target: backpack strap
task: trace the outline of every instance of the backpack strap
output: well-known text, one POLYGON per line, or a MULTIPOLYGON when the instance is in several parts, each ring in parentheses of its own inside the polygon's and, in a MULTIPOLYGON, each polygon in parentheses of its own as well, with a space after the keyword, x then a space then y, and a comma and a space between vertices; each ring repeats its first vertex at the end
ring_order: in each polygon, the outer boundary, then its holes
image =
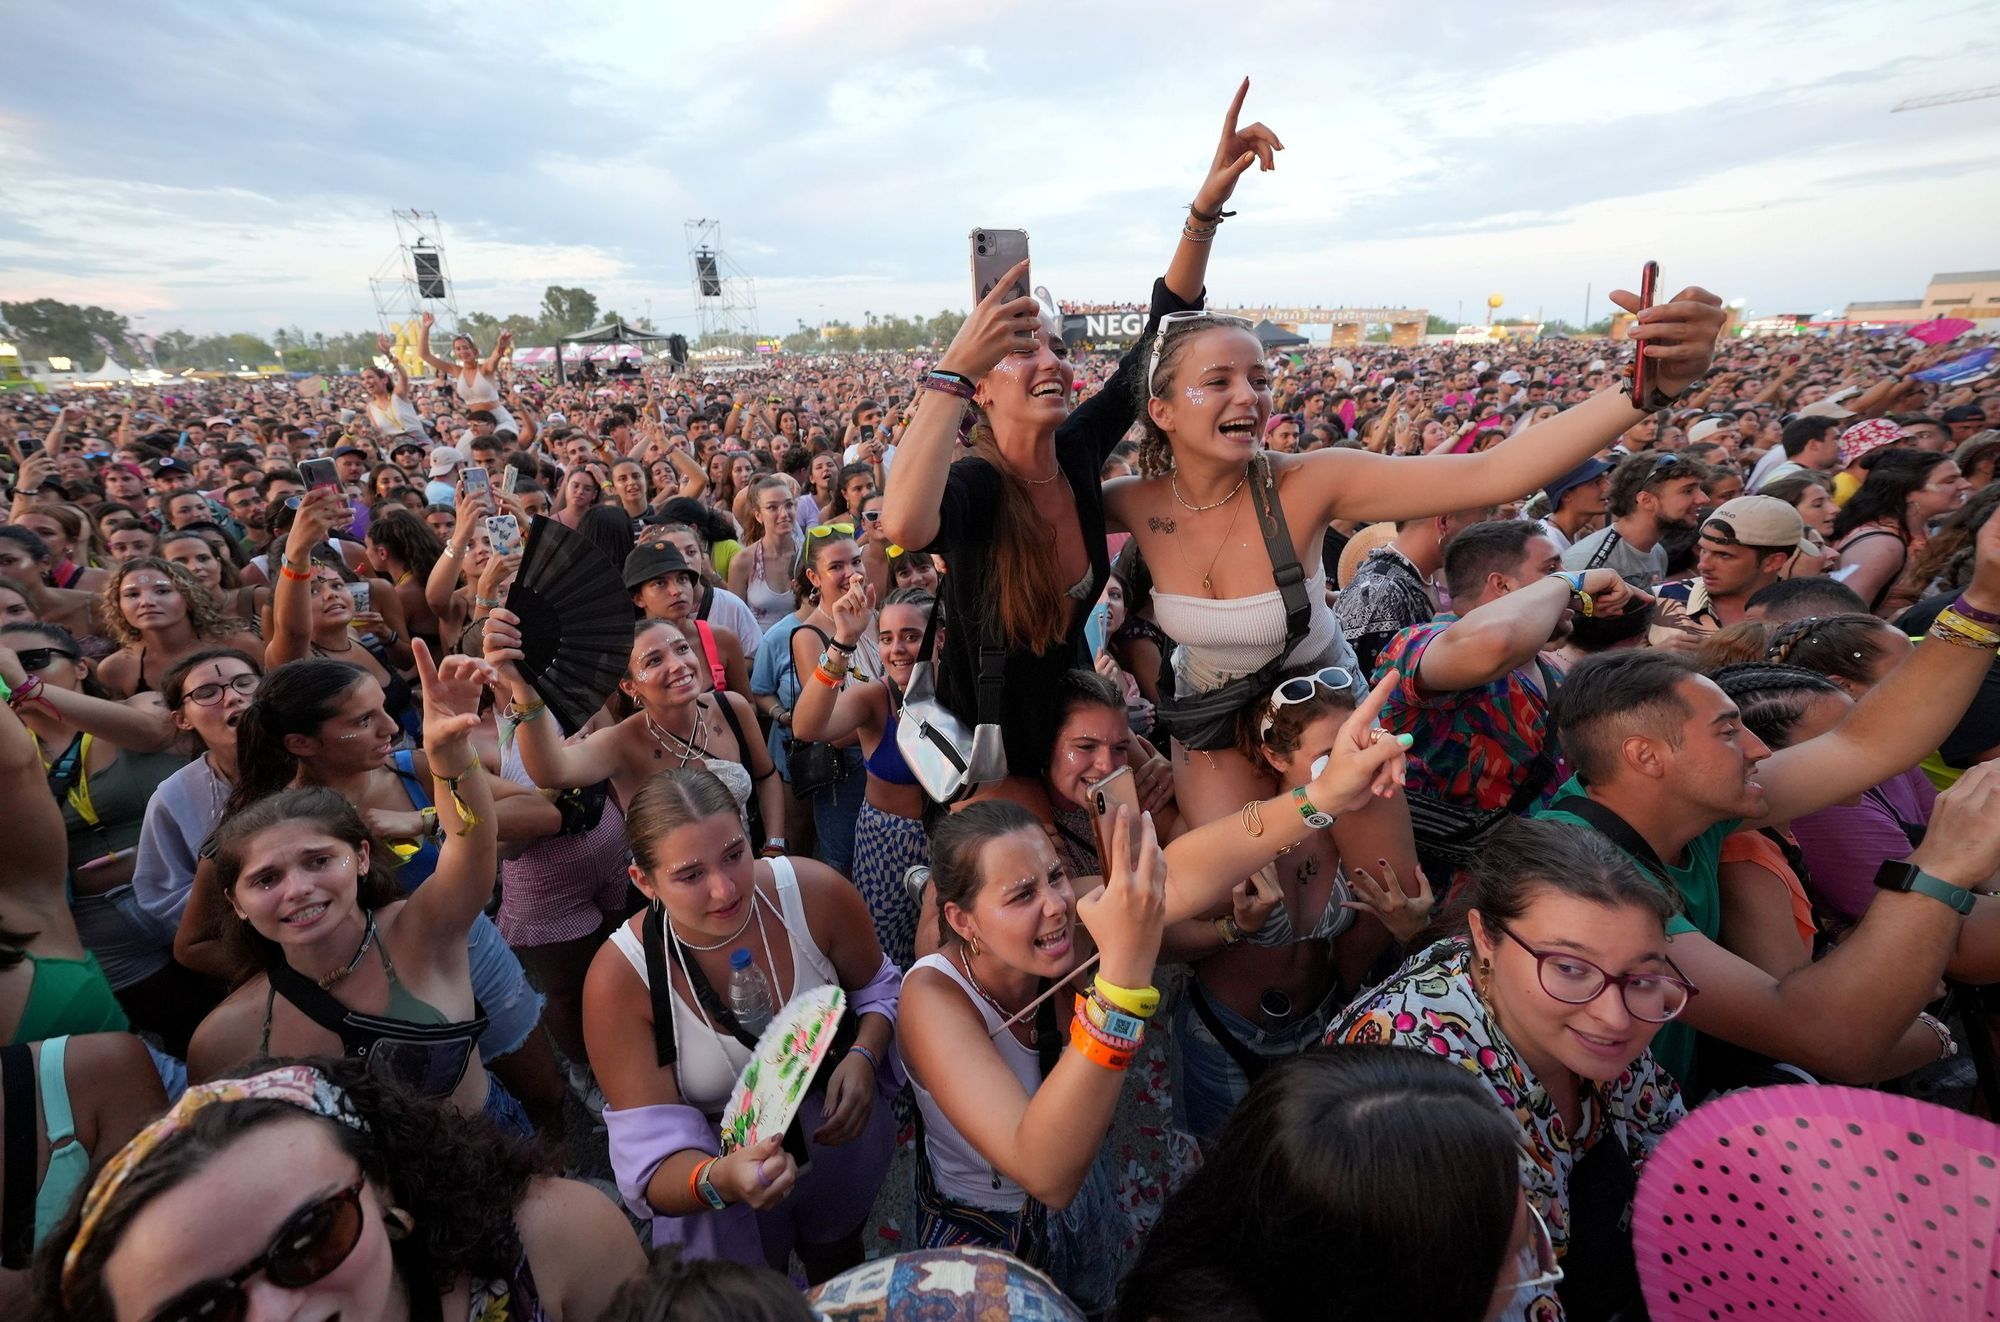
POLYGON ((1621 816, 1607 806, 1584 795, 1569 795, 1557 800, 1552 806, 1556 810, 1568 813, 1584 820, 1630 856, 1672 893, 1677 893, 1670 871, 1651 844, 1621 816))
POLYGON ((1278 494, 1276 481, 1267 455, 1260 453, 1252 460, 1250 494, 1257 513, 1259 529, 1272 565, 1273 577, 1286 613, 1286 640, 1279 657, 1288 656, 1310 631, 1312 603, 1305 586, 1305 575, 1291 538, 1278 494))

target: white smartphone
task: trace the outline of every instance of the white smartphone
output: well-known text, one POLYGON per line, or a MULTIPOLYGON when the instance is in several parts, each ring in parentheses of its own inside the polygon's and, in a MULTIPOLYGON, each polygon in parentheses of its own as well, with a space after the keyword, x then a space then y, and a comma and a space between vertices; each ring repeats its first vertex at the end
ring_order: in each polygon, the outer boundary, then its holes
POLYGON ((477 498, 486 514, 490 515, 495 512, 495 503, 492 495, 491 476, 485 468, 476 464, 467 467, 464 471, 462 479, 464 492, 477 498))
MULTIPOLYGON (((981 229, 972 230, 969 236, 975 301, 981 301, 990 293, 1011 268, 1029 258, 1029 240, 1025 229, 981 229)), ((1025 272, 1005 296, 1010 299, 1028 296, 1030 292, 1029 272, 1025 272)))
POLYGON ((502 474, 500 491, 503 496, 513 496, 520 474, 520 470, 511 464, 506 466, 502 474))
POLYGON ((493 555, 502 557, 519 554, 523 545, 519 524, 512 514, 486 516, 485 523, 493 555))
POLYGON ((353 601, 353 608, 356 614, 368 613, 371 609, 372 601, 372 585, 364 580, 347 585, 353 601))

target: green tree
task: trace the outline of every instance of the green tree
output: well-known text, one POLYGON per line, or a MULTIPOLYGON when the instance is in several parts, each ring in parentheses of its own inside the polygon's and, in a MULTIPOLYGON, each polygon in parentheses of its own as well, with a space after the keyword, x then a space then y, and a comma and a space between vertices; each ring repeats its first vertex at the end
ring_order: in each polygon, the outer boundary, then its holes
POLYGON ((1426 328, 1425 333, 1429 335, 1446 335, 1454 333, 1457 328, 1457 324, 1448 319, 1433 313, 1427 316, 1426 328))
POLYGON ((88 371, 102 365, 105 355, 103 344, 108 344, 114 354, 127 363, 144 360, 133 339, 127 317, 99 306, 80 306, 47 298, 26 302, 0 302, 0 320, 10 328, 10 334, 25 358, 45 358, 52 355, 69 356, 88 371))
POLYGON ((596 297, 583 288, 550 285, 545 290, 540 310, 540 321, 543 330, 553 336, 573 334, 588 328, 598 322, 598 303, 596 297))
POLYGON ((943 310, 925 321, 923 339, 926 344, 941 348, 949 345, 958 332, 966 318, 966 313, 947 310, 943 310))

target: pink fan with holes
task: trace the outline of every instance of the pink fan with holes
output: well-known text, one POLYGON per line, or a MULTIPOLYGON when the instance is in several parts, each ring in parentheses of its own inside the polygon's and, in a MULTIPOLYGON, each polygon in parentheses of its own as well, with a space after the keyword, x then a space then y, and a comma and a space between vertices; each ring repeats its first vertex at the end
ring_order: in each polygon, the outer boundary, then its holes
POLYGON ((1667 1135, 1645 1166, 1634 1205, 1634 1246, 1645 1299, 1654 1322, 1754 1317, 1827 1319, 1836 1322, 2000 1318, 2000 1126, 1940 1106, 1872 1091, 1837 1087, 1789 1086, 1741 1091, 1701 1106, 1667 1135))
POLYGON ((1949 342, 1976 328, 1974 322, 1964 318, 1936 318, 1910 326, 1905 333, 1921 342, 1933 346, 1949 342))

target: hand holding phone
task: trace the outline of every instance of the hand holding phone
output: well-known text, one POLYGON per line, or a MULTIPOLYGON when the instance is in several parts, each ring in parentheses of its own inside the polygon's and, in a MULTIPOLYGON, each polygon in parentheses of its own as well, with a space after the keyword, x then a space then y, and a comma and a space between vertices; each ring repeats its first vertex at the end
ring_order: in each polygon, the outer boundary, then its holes
POLYGON ((1087 799, 1097 833, 1100 857, 1108 862, 1111 857, 1112 824, 1119 806, 1131 807, 1135 816, 1142 812, 1135 779, 1129 765, 1118 768, 1102 780, 1086 786, 1087 799))
POLYGON ((308 459, 301 462, 300 467, 301 475, 310 489, 340 487, 338 474, 332 459, 308 459))
POLYGON ((522 539, 518 520, 512 514, 486 516, 485 523, 493 557, 500 558, 520 554, 522 547, 522 539))
MULTIPOLYGON (((1652 375, 1643 341, 1638 341, 1631 376, 1630 396, 1635 407, 1645 409, 1649 407, 1648 401, 1652 391, 1652 375)), ((1659 274, 1659 263, 1650 259, 1643 266, 1639 295, 1640 311, 1652 307, 1655 301, 1659 274)))
POLYGON ((478 501, 484 513, 490 515, 496 512, 492 491, 490 473, 483 467, 473 464, 464 470, 462 478, 462 488, 464 492, 478 501))
MULTIPOLYGON (((975 301, 984 300, 1011 268, 1029 259, 1028 235, 1023 229, 974 229, 969 236, 975 301)), ((1030 296, 1029 274, 1026 269, 1003 296, 1003 300, 1030 296)))

